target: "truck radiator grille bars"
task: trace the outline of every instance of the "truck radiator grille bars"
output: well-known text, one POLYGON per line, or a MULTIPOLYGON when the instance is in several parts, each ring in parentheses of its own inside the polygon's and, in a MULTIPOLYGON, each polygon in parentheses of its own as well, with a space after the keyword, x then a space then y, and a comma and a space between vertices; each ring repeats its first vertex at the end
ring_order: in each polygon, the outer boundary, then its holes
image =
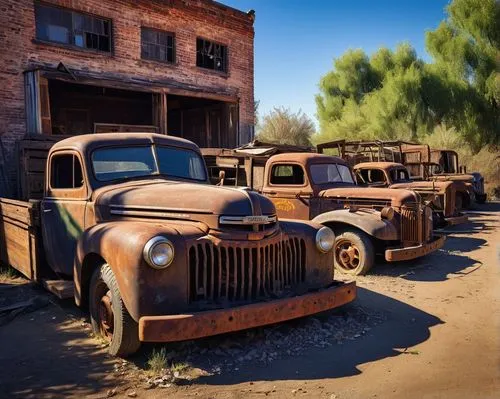
POLYGON ((408 207, 403 206, 401 209, 401 241, 404 242, 421 243, 425 241, 424 237, 425 213, 419 206, 413 209, 408 207))
POLYGON ((190 303, 208 302, 249 301, 267 297, 273 297, 284 295, 298 285, 304 282, 306 277, 306 246, 304 240, 297 238, 289 238, 270 242, 256 242, 249 246, 247 242, 240 245, 228 245, 224 243, 215 244, 207 239, 199 240, 189 248, 189 291, 190 303))

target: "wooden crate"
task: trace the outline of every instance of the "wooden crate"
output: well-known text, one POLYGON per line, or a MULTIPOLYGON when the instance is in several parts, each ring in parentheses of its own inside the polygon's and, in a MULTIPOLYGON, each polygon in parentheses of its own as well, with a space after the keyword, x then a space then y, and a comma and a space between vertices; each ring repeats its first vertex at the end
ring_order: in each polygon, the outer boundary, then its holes
POLYGON ((13 267, 31 280, 39 281, 41 276, 40 263, 39 222, 38 218, 39 212, 39 201, 34 201, 26 202, 2 198, 0 198, 0 261, 13 267))

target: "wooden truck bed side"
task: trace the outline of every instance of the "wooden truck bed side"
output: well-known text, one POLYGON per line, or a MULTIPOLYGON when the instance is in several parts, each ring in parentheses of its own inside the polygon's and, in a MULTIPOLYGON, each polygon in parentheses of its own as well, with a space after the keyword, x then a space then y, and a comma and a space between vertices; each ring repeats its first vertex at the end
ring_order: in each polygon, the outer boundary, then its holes
POLYGON ((40 252, 39 216, 39 201, 32 201, 26 202, 4 198, 0 198, 0 261, 13 267, 31 280, 40 281, 40 252))

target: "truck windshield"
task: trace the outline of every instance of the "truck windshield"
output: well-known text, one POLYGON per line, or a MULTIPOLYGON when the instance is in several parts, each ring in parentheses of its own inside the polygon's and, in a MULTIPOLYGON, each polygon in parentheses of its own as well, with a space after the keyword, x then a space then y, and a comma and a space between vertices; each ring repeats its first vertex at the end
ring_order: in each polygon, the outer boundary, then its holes
POLYGON ((195 152, 187 149, 164 147, 160 146, 156 147, 157 156, 154 155, 154 147, 150 146, 134 146, 132 147, 118 147, 97 149, 92 154, 92 165, 96 179, 100 181, 110 181, 144 176, 161 175, 171 177, 202 181, 206 181, 206 175, 203 161, 199 155, 195 152))
POLYGON ((347 166, 339 164, 316 164, 310 166, 311 177, 312 181, 316 184, 339 183, 354 183, 352 175, 349 168, 347 166))

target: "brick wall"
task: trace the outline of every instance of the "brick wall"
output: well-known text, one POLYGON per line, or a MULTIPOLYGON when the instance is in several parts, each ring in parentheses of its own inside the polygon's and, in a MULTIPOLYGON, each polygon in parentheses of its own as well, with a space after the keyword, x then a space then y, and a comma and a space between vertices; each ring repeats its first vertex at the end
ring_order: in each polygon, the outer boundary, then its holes
POLYGON ((34 66, 45 65, 55 67, 62 61, 71 68, 96 72, 116 73, 121 75, 146 77, 154 80, 173 79, 182 83, 208 88, 225 87, 238 94, 240 104, 240 131, 250 138, 253 128, 253 20, 246 14, 207 0, 44 0, 45 4, 53 4, 98 15, 112 20, 113 32, 113 51, 110 55, 81 50, 75 50, 60 46, 35 42, 34 0, 0 0, 0 132, 5 154, 7 173, 12 188, 16 177, 15 142, 26 133, 24 102, 24 71, 34 66), (141 25, 176 33, 176 64, 172 65, 153 61, 140 60, 140 29, 141 25), (229 54, 228 71, 226 75, 196 67, 196 40, 198 36, 227 45, 229 54))

